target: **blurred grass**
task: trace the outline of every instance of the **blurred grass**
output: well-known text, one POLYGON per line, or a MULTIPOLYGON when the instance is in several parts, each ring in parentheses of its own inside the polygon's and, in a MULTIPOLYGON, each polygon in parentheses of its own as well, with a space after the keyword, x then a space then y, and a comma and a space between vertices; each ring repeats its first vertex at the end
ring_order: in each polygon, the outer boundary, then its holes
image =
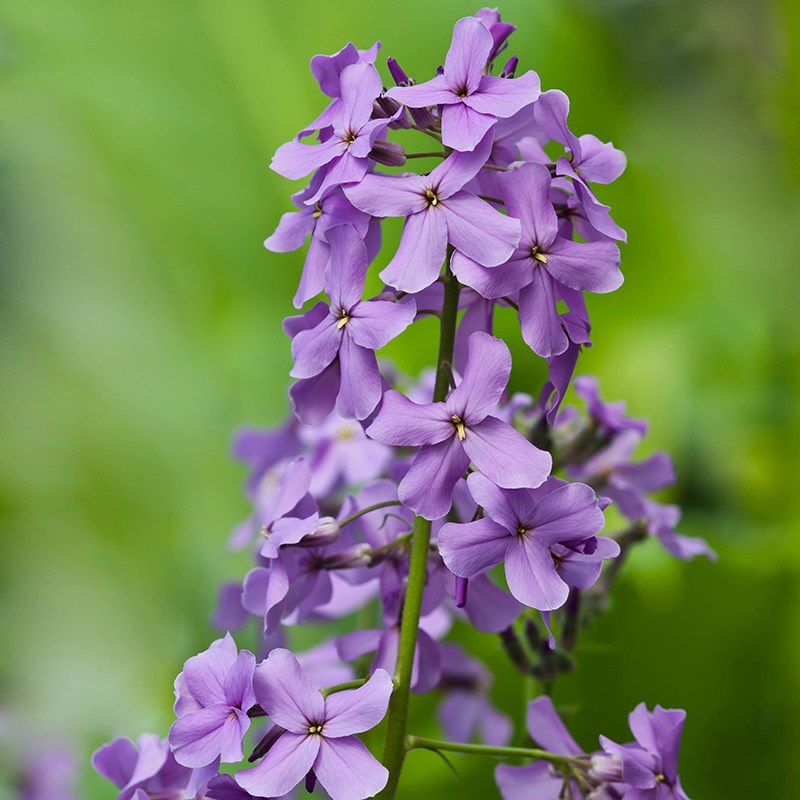
MULTIPOLYGON (((105 4, 90 1, 13 0, 0 10, 3 110, 1 364, 4 376, 2 474, 2 704, 25 720, 15 745, 36 744, 40 730, 73 743, 81 758, 112 735, 166 730, 170 720, 171 682, 185 657, 207 646, 207 619, 220 578, 240 575, 243 563, 223 554, 228 528, 245 513, 240 469, 227 459, 229 435, 242 422, 273 424, 285 414, 290 352, 279 323, 288 312, 303 255, 269 255, 260 244, 289 205, 289 185, 267 169, 269 155, 322 107, 306 65, 312 54, 380 39, 411 74, 424 79, 445 56, 452 21, 478 8, 465 2, 411 0, 391 6, 259 1, 105 4)), ((800 250, 799 7, 790 1, 660 0, 508 1, 501 11, 519 26, 512 49, 540 73, 545 88, 561 87, 572 97, 572 128, 612 140, 628 153, 630 168, 618 183, 599 192, 631 235, 622 257, 627 282, 618 293, 590 299, 595 347, 583 356, 582 369, 599 374, 607 398, 627 398, 632 413, 652 419, 650 446, 673 451, 683 480, 674 498, 685 506, 684 533, 707 536, 722 556, 718 565, 672 563, 653 542, 635 555, 610 615, 587 637, 576 676, 563 679, 556 700, 580 708, 570 725, 588 749, 599 732, 625 738, 625 715, 640 699, 689 710, 681 772, 694 798, 795 798, 793 756, 800 746, 800 625, 797 460, 800 432, 796 401, 800 371, 797 254, 800 250)), ((433 755, 412 755, 404 797, 493 797, 490 765, 459 762, 468 792, 433 755)), ((460 633, 489 652, 498 674, 497 701, 519 718, 522 693, 493 642, 460 633)), ((522 347, 510 319, 499 324, 516 353, 513 389, 529 389, 539 366, 522 347)), ((421 330, 391 350, 402 368, 414 372, 424 363, 430 338, 421 330)), ((87 775, 83 797, 110 797, 108 786, 87 775)))

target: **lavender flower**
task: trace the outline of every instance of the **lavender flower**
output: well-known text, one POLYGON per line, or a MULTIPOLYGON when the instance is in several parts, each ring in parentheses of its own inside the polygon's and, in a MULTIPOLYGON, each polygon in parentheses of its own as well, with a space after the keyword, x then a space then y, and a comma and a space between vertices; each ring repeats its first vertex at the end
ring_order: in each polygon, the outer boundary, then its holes
POLYGON ((496 46, 493 37, 482 21, 474 17, 466 17, 456 23, 442 74, 425 83, 414 86, 392 88, 386 95, 412 108, 442 105, 442 140, 445 145, 459 151, 472 151, 499 119, 512 116, 525 106, 534 102, 540 93, 540 82, 535 72, 531 71, 514 80, 483 75, 484 68, 496 46))
POLYGON ((251 723, 247 711, 256 703, 253 691, 254 655, 246 650, 239 653, 229 633, 224 638, 216 641, 204 652, 188 660, 175 681, 175 711, 178 718, 170 730, 169 743, 176 760, 182 765, 193 768, 201 768, 218 762, 235 763, 243 759, 242 741, 251 723))
POLYGON ((328 270, 327 290, 331 299, 330 307, 320 303, 300 319, 288 321, 287 331, 293 335, 292 350, 295 363, 291 376, 302 379, 292 389, 291 395, 299 418, 319 422, 320 403, 325 402, 329 413, 336 397, 339 411, 345 417, 364 419, 372 413, 381 398, 382 382, 374 351, 381 348, 398 335, 412 322, 416 310, 413 300, 397 304, 386 300, 362 300, 367 266, 366 248, 351 225, 334 227, 328 234, 332 250, 331 259, 336 267, 328 270), (309 388, 316 397, 310 403, 307 394, 309 388))
POLYGON ((488 134, 468 153, 453 153, 427 176, 411 175, 396 176, 371 174, 358 183, 345 188, 347 196, 357 208, 376 217, 407 217, 399 248, 390 262, 380 275, 386 283, 402 291, 417 292, 431 285, 437 278, 449 243, 483 266, 497 266, 510 257, 519 239, 519 223, 500 213, 487 203, 463 188, 487 162, 491 149, 491 138, 488 134))
POLYGON ((481 475, 473 473, 468 480, 470 492, 488 516, 465 524, 446 523, 439 534, 439 547, 446 566, 459 577, 471 578, 503 561, 510 591, 521 603, 540 610, 553 610, 565 604, 569 591, 569 581, 578 581, 584 589, 597 577, 603 559, 616 556, 620 549, 612 540, 595 538, 605 521, 592 488, 582 484, 561 484, 553 479, 538 490, 518 489, 501 489, 481 475))
POLYGON ((360 800, 378 793, 386 784, 388 772, 354 735, 376 726, 384 716, 392 689, 391 677, 383 671, 377 671, 363 687, 331 695, 326 699, 313 687, 292 652, 278 648, 257 668, 254 686, 257 700, 273 722, 286 730, 256 767, 236 773, 236 783, 252 794, 273 798, 288 792, 311 772, 334 800, 360 800))
POLYGON ((491 480, 507 488, 541 485, 549 473, 552 462, 550 454, 537 449, 513 428, 490 414, 496 408, 510 376, 511 358, 507 346, 500 340, 478 331, 469 338, 469 356, 462 380, 445 401, 424 405, 415 404, 396 391, 386 392, 380 412, 366 432, 372 437, 387 444, 421 447, 408 472, 400 484, 399 495, 404 504, 426 519, 442 518, 451 507, 453 488, 471 462, 491 480))
POLYGON ((627 784, 623 796, 627 800, 689 800, 681 786, 677 771, 679 748, 686 712, 682 710, 665 709, 657 705, 652 713, 648 711, 643 702, 629 714, 629 724, 637 744, 619 745, 606 737, 600 736, 601 745, 606 754, 616 760, 621 765, 621 782, 627 784))

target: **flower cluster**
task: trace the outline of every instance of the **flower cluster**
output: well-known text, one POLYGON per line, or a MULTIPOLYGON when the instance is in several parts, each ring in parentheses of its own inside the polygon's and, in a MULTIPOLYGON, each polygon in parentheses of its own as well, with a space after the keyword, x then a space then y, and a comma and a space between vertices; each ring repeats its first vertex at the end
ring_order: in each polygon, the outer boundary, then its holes
POLYGON ((457 21, 443 66, 431 80, 415 84, 391 57, 387 69, 397 85, 387 90, 376 66, 379 45, 312 58, 311 72, 330 102, 317 118, 275 154, 271 168, 288 179, 310 178, 265 245, 282 253, 309 244, 294 305, 317 302, 284 322, 293 355, 292 417, 275 430, 243 429, 235 439, 234 455, 250 469, 245 488, 253 510, 231 535, 231 549, 250 549, 254 563, 245 576, 222 586, 214 623, 227 634, 185 664, 175 683, 175 721, 167 738, 118 739, 95 753, 94 767, 119 787, 119 799, 284 797, 303 781, 308 792, 320 784, 333 800, 394 796, 406 751, 415 747, 528 756, 533 765, 498 767, 497 784, 504 798, 685 798, 675 771, 684 712, 638 707, 630 717, 635 743, 620 745, 602 738, 602 750, 587 756, 570 738, 546 695, 530 703, 527 728, 540 749, 508 749, 513 724, 491 701, 491 674, 477 658, 446 638, 454 625, 467 623, 502 645, 515 667, 547 689, 572 663, 576 638, 606 601, 627 550, 652 534, 679 559, 714 554, 704 542, 675 532, 680 510, 651 496, 675 481, 671 459, 662 453, 631 462, 647 425, 600 399, 594 378, 573 378, 580 350, 591 345, 586 293, 610 293, 622 284, 619 243, 627 238, 592 188, 616 180, 625 168, 625 156, 610 143, 569 130, 569 99, 559 90, 542 91, 535 71, 519 74, 516 56, 496 67, 514 29, 492 8, 457 21), (413 380, 377 358, 376 352, 431 314, 440 319, 440 338, 434 367, 413 380), (548 380, 528 393, 508 393, 513 361, 507 343, 494 336, 495 314, 518 315, 522 341, 544 361, 548 380), (424 740, 407 734, 409 693, 440 692, 439 720, 447 740, 424 740), (305 653, 288 650, 295 625, 336 620, 336 633, 305 653), (398 248, 381 255, 382 219, 404 219, 398 248), (380 724, 389 709, 381 764, 359 738, 380 724), (230 632, 244 636, 251 619, 257 630, 252 651, 239 649, 230 632), (570 384, 585 402, 585 411, 562 406, 570 384), (603 535, 611 505, 628 526, 603 535), (368 293, 370 265, 378 260, 379 293, 368 293), (433 150, 415 149, 415 141, 434 142, 433 150))

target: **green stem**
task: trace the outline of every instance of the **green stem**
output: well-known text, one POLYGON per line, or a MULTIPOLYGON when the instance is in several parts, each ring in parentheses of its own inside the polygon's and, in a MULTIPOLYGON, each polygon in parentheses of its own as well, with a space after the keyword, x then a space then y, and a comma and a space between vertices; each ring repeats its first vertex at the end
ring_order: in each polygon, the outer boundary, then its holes
POLYGON ((454 752, 474 755, 493 756, 505 758, 515 758, 520 757, 546 761, 561 766, 571 767, 581 763, 579 759, 575 757, 559 755, 551 752, 535 748, 507 747, 473 744, 459 743, 414 736, 408 736, 406 740, 406 750, 417 749, 423 749, 454 752))
POLYGON ((374 511, 387 507, 402 505, 400 501, 384 501, 362 509, 345 518, 337 524, 341 528, 359 518, 374 511))
MULTIPOLYGON (((418 633, 419 621, 426 579, 432 522, 421 517, 416 517, 414 522, 408 580, 403 610, 397 661, 394 679, 395 687, 389 705, 383 761, 389 772, 388 784, 378 797, 391 800, 395 797, 406 751, 406 739, 411 678, 418 633)), ((444 400, 448 392, 454 348, 460 285, 450 270, 449 261, 453 250, 449 250, 444 279, 444 298, 440 321, 440 337, 436 377, 433 400, 437 402, 444 400)))
POLYGON ((360 688, 362 686, 367 682, 368 678, 360 678, 327 687, 325 687, 320 690, 322 695, 326 697, 331 694, 347 690, 360 688))
POLYGON ((437 151, 435 152, 430 152, 408 153, 405 154, 407 159, 420 158, 446 158, 448 154, 443 151, 437 151))

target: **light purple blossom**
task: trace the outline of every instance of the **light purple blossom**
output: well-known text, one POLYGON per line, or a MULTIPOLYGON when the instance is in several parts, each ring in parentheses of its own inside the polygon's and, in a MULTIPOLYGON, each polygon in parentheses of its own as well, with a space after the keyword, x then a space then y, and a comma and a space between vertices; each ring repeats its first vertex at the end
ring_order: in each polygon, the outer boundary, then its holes
POLYGON ((347 196, 356 207, 376 217, 405 217, 406 221, 398 250, 380 276, 389 285, 406 292, 417 292, 431 285, 438 276, 445 257, 448 242, 476 262, 485 266, 497 266, 510 257, 519 239, 519 222, 502 214, 486 202, 463 188, 477 173, 486 162, 491 150, 491 135, 486 135, 470 153, 452 153, 428 175, 367 175, 361 182, 344 188, 347 196))
POLYGON ((224 638, 216 641, 204 652, 188 660, 175 681, 175 712, 178 718, 169 732, 169 743, 176 760, 182 765, 193 768, 201 768, 220 761, 234 764, 243 758, 242 742, 251 722, 246 712, 256 703, 253 688, 253 676, 255 668, 255 655, 245 650, 239 652, 229 633, 224 638))
POLYGON ((118 800, 144 800, 152 795, 162 796, 169 792, 177 792, 187 787, 192 771, 176 762, 166 741, 153 734, 142 734, 136 744, 126 738, 118 738, 102 746, 93 754, 91 762, 95 771, 118 787, 118 800))
POLYGON ((623 279, 618 267, 620 262, 619 250, 616 244, 609 240, 582 243, 560 235, 557 216, 550 199, 551 176, 547 168, 539 164, 529 163, 498 176, 498 187, 510 216, 521 221, 521 234, 518 246, 507 263, 490 269, 480 265, 462 253, 455 253, 451 267, 458 278, 487 298, 497 298, 518 293, 519 315, 524 340, 539 355, 546 358, 563 353, 567 348, 570 340, 559 317, 556 303, 564 298, 561 286, 578 291, 609 292, 619 287, 623 279))
POLYGON ((324 698, 307 678, 294 655, 287 650, 277 649, 257 669, 254 683, 256 698, 273 723, 286 729, 257 766, 236 774, 236 783, 252 794, 268 797, 279 796, 291 790, 311 771, 333 800, 358 800, 375 795, 385 786, 389 774, 355 735, 369 730, 379 723, 385 714, 392 690, 392 679, 383 671, 376 672, 365 685, 357 689, 340 692, 324 698))
POLYGON ((414 86, 392 88, 386 95, 412 108, 442 105, 442 140, 444 145, 459 151, 472 151, 499 119, 512 116, 525 106, 534 102, 540 93, 540 82, 535 72, 530 71, 513 80, 485 75, 484 68, 495 50, 495 44, 492 34, 481 20, 467 16, 456 23, 442 74, 425 83, 414 86))
POLYGON ((400 483, 399 496, 404 504, 428 520, 444 517, 451 505, 453 488, 471 462, 491 480, 505 487, 538 486, 545 480, 553 463, 550 454, 535 447, 514 429, 491 414, 496 408, 510 377, 511 357, 505 342, 479 331, 470 337, 469 346, 470 353, 462 380, 445 401, 424 405, 415 404, 397 391, 387 391, 379 414, 367 431, 368 435, 389 445, 421 447, 407 474, 400 483))
POLYGON ((658 704, 651 713, 642 702, 629 714, 629 725, 637 743, 620 745, 604 736, 600 736, 600 743, 606 754, 616 760, 621 768, 621 779, 626 785, 623 796, 627 800, 689 800, 682 788, 677 772, 680 743, 686 712, 682 710, 661 708, 658 704))
POLYGON ((599 574, 603 559, 617 556, 619 548, 613 540, 595 537, 605 522, 593 490, 584 484, 564 484, 552 479, 539 490, 521 489, 501 489, 481 474, 472 474, 468 480, 470 491, 487 516, 468 523, 446 523, 439 533, 439 548, 445 563, 454 574, 467 578, 481 574, 502 561, 511 593, 527 606, 546 611, 559 608, 566 602, 571 584, 580 584, 580 588, 588 588, 599 574))
POLYGON ((335 401, 341 416, 363 420, 372 413, 380 400, 384 388, 374 351, 383 347, 402 332, 413 320, 416 310, 413 300, 397 303, 386 300, 362 300, 367 267, 366 247, 352 226, 338 226, 327 233, 332 247, 331 262, 335 266, 327 270, 327 291, 331 300, 330 307, 321 302, 300 318, 293 318, 285 322, 286 330, 293 336, 292 351, 295 364, 290 375, 301 379, 292 387, 291 394, 299 419, 308 423, 321 421, 326 415, 320 412, 326 408, 329 414, 335 401))
POLYGON ((359 63, 346 66, 339 75, 340 89, 340 101, 332 116, 330 135, 314 146, 293 140, 279 147, 272 159, 271 168, 283 176, 292 179, 301 178, 320 168, 324 168, 324 174, 315 192, 303 201, 308 205, 313 205, 329 191, 337 186, 362 180, 369 167, 369 154, 376 140, 384 133, 390 122, 388 118, 371 119, 374 101, 382 92, 381 78, 372 64, 359 63))

